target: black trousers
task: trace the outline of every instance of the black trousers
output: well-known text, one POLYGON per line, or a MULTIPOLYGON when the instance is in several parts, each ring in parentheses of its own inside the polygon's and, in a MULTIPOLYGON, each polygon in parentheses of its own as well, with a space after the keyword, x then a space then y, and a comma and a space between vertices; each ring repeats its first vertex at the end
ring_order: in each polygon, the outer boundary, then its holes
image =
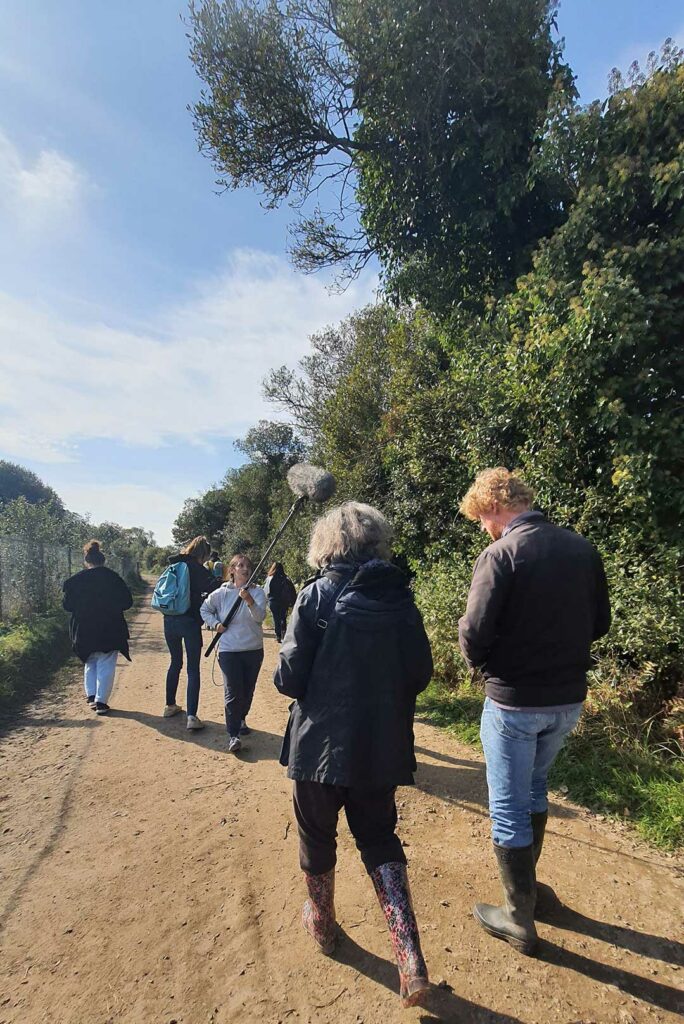
POLYGON ((264 656, 263 649, 250 651, 230 652, 219 651, 218 661, 224 678, 224 693, 225 715, 227 732, 231 737, 238 736, 242 720, 246 718, 251 706, 256 683, 264 656))
POLYGON ((397 816, 395 800, 396 787, 370 790, 339 786, 309 781, 295 781, 293 794, 294 810, 297 822, 300 842, 300 866, 306 873, 315 875, 329 872, 336 864, 336 838, 339 812, 344 807, 348 824, 366 869, 370 873, 382 864, 390 862, 406 863, 406 858, 396 832, 397 816))
POLYGON ((269 607, 273 619, 275 632, 277 640, 281 641, 285 634, 287 626, 287 606, 274 599, 269 599, 269 607))

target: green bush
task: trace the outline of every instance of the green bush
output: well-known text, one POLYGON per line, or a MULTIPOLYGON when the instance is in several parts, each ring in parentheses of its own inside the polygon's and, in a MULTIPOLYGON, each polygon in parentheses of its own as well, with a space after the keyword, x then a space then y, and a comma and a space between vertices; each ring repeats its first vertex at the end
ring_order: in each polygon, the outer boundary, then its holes
POLYGON ((65 661, 71 649, 67 627, 67 614, 61 611, 56 611, 43 615, 35 615, 25 621, 17 623, 0 623, 0 706, 28 697, 47 681, 51 673, 65 661))

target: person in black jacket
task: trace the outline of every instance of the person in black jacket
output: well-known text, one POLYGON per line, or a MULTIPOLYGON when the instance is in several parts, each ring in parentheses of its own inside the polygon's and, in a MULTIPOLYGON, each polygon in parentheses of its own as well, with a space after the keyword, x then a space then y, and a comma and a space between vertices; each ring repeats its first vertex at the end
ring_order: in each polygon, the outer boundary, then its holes
POLYGON ((405 854, 396 833, 395 787, 412 784, 415 768, 413 725, 416 695, 427 686, 433 671, 430 644, 404 574, 390 563, 390 527, 383 515, 371 506, 348 501, 317 521, 312 534, 308 561, 321 573, 301 590, 286 633, 274 679, 278 691, 294 698, 280 759, 294 783, 294 808, 300 839, 300 866, 304 872, 309 897, 303 908, 303 925, 326 955, 334 950, 336 934, 334 899, 337 819, 342 808, 387 920, 399 970, 401 998, 406 1007, 422 1002, 429 985, 409 890, 405 854))
POLYGON ((187 729, 193 731, 202 729, 204 724, 197 715, 200 691, 200 661, 203 642, 200 609, 206 595, 222 584, 204 564, 212 549, 204 536, 197 536, 177 555, 169 558, 169 564, 184 561, 188 565, 190 588, 190 606, 184 615, 164 615, 164 635, 171 657, 166 679, 166 704, 163 714, 164 718, 173 717, 183 709, 175 702, 183 660, 183 643, 185 647, 187 662, 187 729))
POLYGON ((264 587, 272 617, 277 641, 282 642, 286 631, 288 610, 293 607, 296 600, 296 590, 292 580, 286 575, 282 562, 274 562, 269 569, 264 587))
POLYGON ((132 606, 132 595, 124 580, 115 572, 105 566, 105 557, 97 540, 91 540, 84 547, 84 569, 63 582, 63 607, 70 612, 70 636, 74 652, 84 663, 84 685, 87 701, 99 715, 106 715, 110 710, 108 702, 113 686, 119 651, 130 661, 128 628, 123 612, 132 606))
POLYGON ((473 913, 486 932, 506 940, 522 953, 533 954, 537 939, 534 918, 537 898, 536 863, 541 853, 548 814, 547 775, 565 740, 578 722, 586 695, 591 643, 607 633, 610 626, 610 605, 605 574, 599 553, 583 536, 551 524, 541 512, 532 510, 533 492, 518 476, 501 467, 481 472, 461 503, 461 512, 488 532, 493 541, 476 560, 466 611, 458 624, 461 650, 468 666, 484 675, 486 698, 480 727, 486 763, 493 844, 505 897, 504 907, 477 904, 473 913))

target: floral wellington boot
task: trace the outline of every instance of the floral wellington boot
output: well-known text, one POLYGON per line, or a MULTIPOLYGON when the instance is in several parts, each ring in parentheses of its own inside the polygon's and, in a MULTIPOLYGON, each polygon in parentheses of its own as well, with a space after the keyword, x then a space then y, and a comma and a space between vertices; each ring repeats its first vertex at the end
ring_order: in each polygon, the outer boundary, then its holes
POLYGON ((428 973, 421 949, 417 924, 412 904, 406 865, 398 862, 390 862, 380 866, 370 873, 377 897, 386 919, 400 977, 400 994, 403 1006, 408 1007, 424 1004, 429 988, 428 973))
POLYGON ((312 875, 305 872, 305 878, 309 897, 305 902, 302 913, 302 924, 325 955, 330 956, 334 951, 336 943, 337 931, 334 902, 335 868, 326 873, 317 875, 312 875))

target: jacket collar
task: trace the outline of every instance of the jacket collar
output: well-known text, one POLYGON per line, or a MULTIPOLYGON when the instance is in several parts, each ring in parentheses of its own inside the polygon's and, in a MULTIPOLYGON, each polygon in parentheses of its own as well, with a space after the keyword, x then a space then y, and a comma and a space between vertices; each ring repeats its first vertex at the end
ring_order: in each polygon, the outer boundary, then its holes
POLYGON ((504 537, 519 526, 529 523, 546 521, 546 518, 542 512, 533 510, 529 510, 521 513, 509 522, 509 523, 503 531, 501 536, 504 537))

